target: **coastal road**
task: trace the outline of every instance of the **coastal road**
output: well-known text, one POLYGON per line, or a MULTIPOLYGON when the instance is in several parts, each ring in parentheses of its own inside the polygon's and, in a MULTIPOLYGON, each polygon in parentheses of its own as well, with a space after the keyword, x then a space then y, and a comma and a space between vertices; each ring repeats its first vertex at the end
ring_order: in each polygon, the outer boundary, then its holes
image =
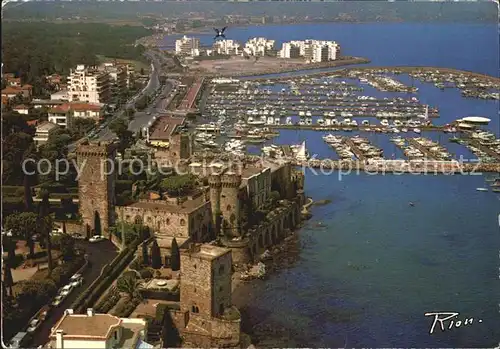
MULTIPOLYGON (((158 89, 160 85, 160 81, 159 77, 161 70, 161 65, 163 60, 161 59, 160 55, 153 51, 149 51, 144 54, 151 60, 151 71, 150 78, 147 85, 145 86, 143 90, 133 97, 121 108, 115 114, 111 119, 107 121, 104 128, 98 131, 96 135, 98 140, 103 141, 112 140, 116 135, 110 130, 108 126, 110 122, 118 117, 122 117, 126 109, 134 107, 136 101, 141 97, 146 94, 151 94, 158 89)), ((71 143, 68 147, 69 152, 73 152, 79 142, 71 143)))
POLYGON ((53 308, 46 319, 37 330, 34 334, 33 341, 34 347, 41 345, 43 345, 48 342, 50 333, 52 328, 62 316, 65 310, 75 301, 79 294, 89 287, 99 275, 103 266, 115 258, 118 252, 114 245, 110 241, 107 240, 96 243, 91 243, 84 241, 78 241, 76 244, 82 248, 89 255, 90 267, 86 269, 83 275, 84 281, 82 286, 78 287, 57 307, 53 308))

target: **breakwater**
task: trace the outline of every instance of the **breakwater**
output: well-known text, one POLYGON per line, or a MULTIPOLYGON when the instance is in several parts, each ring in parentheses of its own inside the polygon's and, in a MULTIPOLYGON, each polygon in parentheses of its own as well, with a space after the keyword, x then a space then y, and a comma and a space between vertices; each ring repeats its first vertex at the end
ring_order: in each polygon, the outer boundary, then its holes
POLYGON ((478 175, 482 173, 500 173, 500 163, 465 162, 453 161, 417 160, 384 160, 362 161, 344 160, 322 159, 311 159, 307 161, 292 161, 293 165, 314 170, 320 170, 322 174, 333 171, 339 171, 345 174, 366 173, 381 174, 388 173, 399 174, 399 173, 447 175, 453 174, 474 175, 478 175))
MULTIPOLYGON (((361 57, 344 57, 340 60, 307 64, 303 64, 292 66, 277 67, 256 72, 251 72, 243 70, 237 73, 233 72, 221 73, 200 73, 204 76, 209 78, 222 77, 258 77, 263 75, 287 73, 301 71, 305 71, 319 69, 333 68, 350 65, 367 64, 371 62, 369 59, 361 57)), ((268 80, 267 78, 263 78, 263 80, 268 80)), ((308 75, 307 72, 303 75, 308 75)))

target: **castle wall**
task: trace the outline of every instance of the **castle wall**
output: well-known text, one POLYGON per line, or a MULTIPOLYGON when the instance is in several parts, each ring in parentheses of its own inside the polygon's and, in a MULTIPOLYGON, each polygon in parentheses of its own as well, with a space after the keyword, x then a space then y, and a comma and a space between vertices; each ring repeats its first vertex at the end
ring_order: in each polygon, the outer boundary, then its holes
POLYGON ((212 286, 211 282, 212 278, 212 268, 211 264, 199 258, 182 253, 181 254, 181 280, 180 295, 181 311, 187 311, 192 313, 193 306, 198 307, 199 313, 203 314, 212 315, 212 286))
POLYGON ((156 200, 151 202, 146 205, 134 205, 117 207, 116 212, 119 218, 121 215, 121 210, 123 210, 123 218, 125 222, 132 224, 141 222, 150 228, 158 238, 167 237, 171 238, 176 237, 186 239, 190 237, 195 241, 206 241, 211 239, 210 230, 212 223, 210 202, 204 200, 204 196, 199 198, 200 204, 197 208, 195 208, 190 212, 177 212, 183 207, 168 206, 166 207, 158 203, 154 204, 156 200))
POLYGON ((231 300, 232 291, 231 287, 232 281, 232 257, 230 252, 218 258, 214 264, 214 268, 212 274, 212 282, 213 286, 212 295, 213 298, 212 303, 212 312, 213 316, 218 316, 223 315, 225 309, 232 306, 232 298, 231 300))

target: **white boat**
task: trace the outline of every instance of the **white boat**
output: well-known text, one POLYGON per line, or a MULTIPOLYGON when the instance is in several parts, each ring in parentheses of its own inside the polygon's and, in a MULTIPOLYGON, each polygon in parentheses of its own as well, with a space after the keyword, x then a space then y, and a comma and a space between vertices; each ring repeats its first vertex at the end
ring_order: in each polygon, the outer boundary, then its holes
POLYGON ((371 124, 370 123, 368 120, 363 120, 362 122, 362 126, 363 125, 367 126, 371 124))
POLYGON ((203 124, 196 127, 196 130, 206 132, 218 132, 220 131, 220 127, 215 124, 214 122, 210 122, 209 124, 203 124))
POLYGON ((413 131, 414 132, 418 134, 422 133, 420 132, 422 131, 418 128, 414 128, 413 131))
POLYGON ((306 147, 306 143, 304 140, 303 143, 299 146, 295 155, 296 159, 299 161, 306 161, 308 160, 308 156, 306 147))
MULTIPOLYGON (((477 191, 486 192, 489 190, 486 188, 476 188, 477 191)), ((500 216, 499 217, 500 219, 500 216)))
POLYGON ((387 119, 382 119, 384 120, 381 120, 380 124, 384 126, 388 126, 389 124, 387 119))
POLYGON ((402 127, 401 132, 405 133, 409 131, 408 130, 407 128, 403 128, 402 127))
POLYGON ((291 117, 287 117, 286 120, 286 124, 288 125, 292 125, 293 124, 292 119, 291 117))

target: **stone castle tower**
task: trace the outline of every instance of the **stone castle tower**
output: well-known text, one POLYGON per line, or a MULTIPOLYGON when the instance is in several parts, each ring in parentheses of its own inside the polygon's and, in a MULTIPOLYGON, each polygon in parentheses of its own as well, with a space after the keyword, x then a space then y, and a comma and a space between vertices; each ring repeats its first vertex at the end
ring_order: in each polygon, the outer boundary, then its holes
POLYGON ((115 184, 115 180, 114 161, 116 153, 116 148, 114 144, 101 142, 86 142, 79 145, 76 150, 77 158, 77 162, 81 172, 78 182, 79 194, 79 209, 83 222, 83 227, 88 227, 96 233, 109 237, 109 226, 114 224, 115 184))
POLYGON ((242 182, 241 175, 229 171, 221 175, 219 174, 214 174, 209 177, 210 193, 210 200, 211 200, 214 223, 216 223, 217 217, 216 217, 218 210, 222 216, 222 231, 225 236, 232 237, 237 237, 241 235, 240 228, 240 208, 239 189, 242 182))
POLYGON ((180 299, 181 311, 189 312, 195 316, 200 316, 206 319, 214 317, 219 317, 224 314, 224 310, 232 306, 231 293, 232 257, 231 250, 211 245, 193 245, 187 250, 181 250, 181 278, 180 299))

